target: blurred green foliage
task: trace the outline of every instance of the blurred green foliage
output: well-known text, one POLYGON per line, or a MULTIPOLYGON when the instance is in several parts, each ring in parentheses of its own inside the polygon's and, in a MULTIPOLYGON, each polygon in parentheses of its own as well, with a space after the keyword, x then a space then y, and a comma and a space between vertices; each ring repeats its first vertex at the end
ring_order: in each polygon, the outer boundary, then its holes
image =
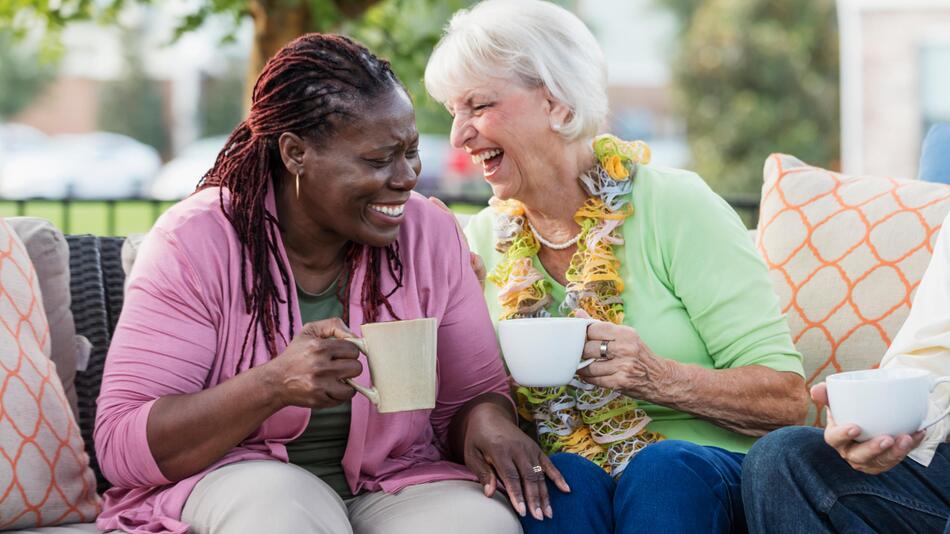
POLYGON ((423 75, 427 60, 442 33, 443 28, 451 15, 457 10, 473 4, 474 0, 383 0, 367 11, 361 18, 346 22, 339 30, 362 42, 376 54, 390 60, 394 71, 406 86, 413 98, 416 106, 416 117, 419 130, 424 133, 448 133, 451 126, 451 117, 442 106, 426 93, 423 83, 423 75))
POLYGON ((15 36, 9 31, 0 30, 0 120, 7 119, 25 108, 39 96, 43 88, 54 78, 57 68, 56 58, 43 58, 39 50, 15 42, 15 36))
POLYGON ((681 21, 681 43, 673 66, 677 108, 685 119, 694 168, 720 193, 730 195, 757 195, 761 186, 762 166, 771 152, 786 152, 815 165, 837 167, 839 158, 838 34, 834 0, 659 0, 679 16, 681 21))

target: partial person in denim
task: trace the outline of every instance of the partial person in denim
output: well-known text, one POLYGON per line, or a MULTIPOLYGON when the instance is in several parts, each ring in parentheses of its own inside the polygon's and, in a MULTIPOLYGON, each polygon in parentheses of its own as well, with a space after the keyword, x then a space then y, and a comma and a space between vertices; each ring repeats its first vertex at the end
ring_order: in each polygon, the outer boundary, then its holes
MULTIPOLYGON (((549 507, 518 509, 527 532, 695 531, 727 532, 744 528, 740 486, 741 458, 758 437, 775 428, 802 422, 807 407, 802 366, 763 263, 737 214, 694 173, 650 163, 650 151, 644 142, 622 140, 607 133, 606 66, 602 51, 588 28, 574 15, 549 1, 486 1, 455 14, 427 64, 426 88, 454 116, 450 142, 471 154, 495 194, 489 207, 470 219, 465 230, 471 250, 482 257, 489 274, 483 292, 496 322, 520 317, 591 316, 583 358, 596 360, 562 388, 517 387, 522 415, 534 422, 541 445, 561 471, 566 469, 570 493, 549 489, 549 507)), ((489 472, 481 479, 493 489, 489 472)))
MULTIPOLYGON (((912 435, 880 436, 862 443, 853 441, 861 431, 854 425, 837 425, 830 410, 825 431, 813 428, 786 428, 766 436, 753 447, 745 461, 742 480, 743 494, 750 531, 763 533, 804 532, 950 532, 950 418, 945 418, 926 430, 912 435)), ((950 219, 948 215, 937 238, 933 256, 917 290, 909 316, 882 360, 881 367, 925 369, 938 376, 950 376, 950 219)), ((927 418, 938 416, 950 403, 950 387, 941 384, 931 394, 927 418)), ((826 386, 821 384, 813 387, 812 396, 821 406, 827 403, 826 386)))
POLYGON ((930 128, 922 143, 918 179, 925 181, 950 184, 950 123, 937 123, 930 128))

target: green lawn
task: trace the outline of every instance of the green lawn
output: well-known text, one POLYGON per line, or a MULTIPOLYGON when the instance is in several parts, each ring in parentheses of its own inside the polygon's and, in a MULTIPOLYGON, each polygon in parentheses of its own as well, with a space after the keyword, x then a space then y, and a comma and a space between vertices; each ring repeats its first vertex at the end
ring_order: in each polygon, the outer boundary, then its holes
MULTIPOLYGON (((116 235, 123 236, 132 233, 147 232, 159 214, 175 203, 169 201, 155 204, 145 201, 119 201, 115 203, 113 216, 115 221, 110 225, 110 209, 106 202, 71 202, 67 204, 56 201, 30 201, 25 203, 25 215, 45 218, 51 221, 66 233, 79 234, 86 233, 98 235, 116 235), (109 232, 110 226, 114 226, 114 232, 109 232)), ((0 217, 17 216, 17 203, 0 200, 0 217)), ((452 204, 451 209, 461 213, 476 213, 482 206, 463 204, 452 204)))

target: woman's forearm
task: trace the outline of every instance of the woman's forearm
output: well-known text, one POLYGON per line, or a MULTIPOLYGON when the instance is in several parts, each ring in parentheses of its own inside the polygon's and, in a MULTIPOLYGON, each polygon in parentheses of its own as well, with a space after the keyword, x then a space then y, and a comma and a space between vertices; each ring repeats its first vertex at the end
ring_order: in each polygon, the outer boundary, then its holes
POLYGON ((726 369, 709 369, 694 365, 684 364, 661 358, 655 358, 647 365, 642 377, 634 377, 630 388, 625 388, 634 397, 698 416, 726 429, 750 436, 760 436, 779 427, 801 424, 807 411, 807 395, 802 377, 794 373, 780 371, 757 365, 726 369))
POLYGON ((152 406, 147 423, 147 438, 150 450, 162 474, 171 481, 178 481, 199 472, 221 458, 254 431, 270 416, 282 408, 275 391, 275 381, 269 378, 268 364, 246 371, 223 383, 197 393, 162 397, 152 406))

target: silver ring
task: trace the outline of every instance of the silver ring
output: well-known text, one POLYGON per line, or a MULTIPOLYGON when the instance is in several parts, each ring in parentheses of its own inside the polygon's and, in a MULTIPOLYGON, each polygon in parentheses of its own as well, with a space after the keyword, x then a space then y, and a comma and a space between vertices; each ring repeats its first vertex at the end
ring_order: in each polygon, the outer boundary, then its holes
POLYGON ((609 340, 602 340, 600 344, 599 355, 601 359, 608 359, 608 348, 609 340))
POLYGON ((539 473, 543 472, 543 468, 540 465, 536 465, 532 467, 532 471, 535 473, 539 473))

